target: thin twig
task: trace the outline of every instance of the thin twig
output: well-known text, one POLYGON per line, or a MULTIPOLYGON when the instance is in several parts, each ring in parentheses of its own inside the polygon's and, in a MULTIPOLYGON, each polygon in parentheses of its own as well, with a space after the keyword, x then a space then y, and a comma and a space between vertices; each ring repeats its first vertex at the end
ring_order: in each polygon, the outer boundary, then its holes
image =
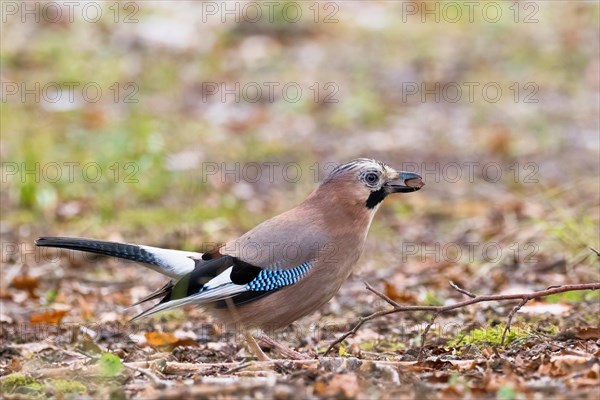
POLYGON ((417 358, 418 361, 421 361, 422 359, 423 354, 426 341, 427 335, 431 327, 435 322, 436 318, 440 315, 440 312, 436 312, 432 317, 430 321, 426 327, 425 328, 421 336, 421 343, 419 351, 417 358))
POLYGON ((379 291, 372 287, 369 283, 365 281, 364 283, 366 287, 366 289, 372 292, 394 307, 401 307, 401 305, 383 293, 379 291))
POLYGON ((258 361, 242 362, 237 366, 233 368, 229 369, 222 374, 229 375, 247 368, 256 368, 260 369, 262 368, 273 367, 280 364, 301 365, 306 365, 319 363, 322 360, 316 359, 304 359, 300 360, 288 359, 273 359, 266 361, 258 361))
POLYGON ((330 345, 323 355, 323 356, 327 356, 330 352, 335 346, 343 341, 350 336, 354 335, 363 324, 376 317, 384 315, 389 314, 389 311, 380 311, 370 315, 367 317, 359 317, 357 324, 349 331, 344 334, 330 345))
MULTIPOLYGON (((479 296, 463 301, 448 305, 442 306, 410 305, 406 306, 398 305, 390 310, 382 310, 371 314, 365 317, 360 317, 354 328, 344 334, 332 343, 325 352, 324 356, 328 354, 334 347, 342 342, 347 338, 355 334, 362 325, 371 320, 379 317, 400 312, 421 311, 429 311, 437 313, 442 313, 453 310, 462 308, 476 303, 497 301, 520 300, 530 300, 554 294, 572 291, 587 290, 600 290, 600 282, 592 283, 565 285, 559 287, 528 293, 479 296)), ((368 285, 366 288, 387 302, 391 304, 387 296, 368 285)))
POLYGON ((452 281, 449 281, 449 285, 454 289, 459 292, 467 296, 472 298, 476 298, 477 296, 471 292, 467 291, 467 290, 460 287, 452 281))
POLYGON ((591 251, 593 251, 599 258, 600 256, 600 252, 594 248, 593 247, 589 247, 591 251))
MULTIPOLYGON (((176 362, 168 361, 161 371, 162 374, 167 375, 171 375, 184 374, 192 372, 204 372, 204 371, 216 368, 231 368, 239 366, 239 362, 210 363, 194 363, 176 362)), ((156 361, 146 361, 128 362, 127 364, 134 367, 146 369, 152 367, 152 364, 156 362, 156 361)))
POLYGON ((241 362, 238 366, 227 370, 224 375, 229 375, 244 369, 247 368, 252 365, 253 362, 247 362, 243 361, 245 362, 241 362))
POLYGON ((504 345, 505 339, 506 334, 510 331, 510 327, 514 316, 518 311, 518 310, 526 304, 529 300, 530 299, 524 298, 523 298, 520 303, 513 308, 509 314, 507 318, 507 322, 502 336, 501 345, 504 345))
POLYGON ((153 383, 155 388, 162 389, 171 386, 173 386, 173 382, 168 381, 160 378, 149 369, 147 368, 140 368, 136 366, 132 365, 128 363, 122 363, 123 366, 133 370, 148 377, 153 383))

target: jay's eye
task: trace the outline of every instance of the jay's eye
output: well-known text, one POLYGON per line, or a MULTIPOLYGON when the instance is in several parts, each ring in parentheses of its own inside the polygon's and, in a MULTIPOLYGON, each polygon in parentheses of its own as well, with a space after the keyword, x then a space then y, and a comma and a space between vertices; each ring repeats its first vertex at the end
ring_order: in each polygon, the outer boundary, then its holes
POLYGON ((378 180, 379 178, 377 174, 375 173, 367 173, 365 176, 365 182, 369 184, 375 184, 378 180))

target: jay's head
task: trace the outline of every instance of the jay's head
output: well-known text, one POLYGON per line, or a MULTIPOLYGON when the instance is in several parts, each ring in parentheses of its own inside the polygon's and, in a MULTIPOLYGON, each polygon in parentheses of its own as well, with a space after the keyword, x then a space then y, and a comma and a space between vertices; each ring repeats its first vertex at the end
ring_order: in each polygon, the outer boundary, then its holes
POLYGON ((373 209, 383 201, 387 195, 398 193, 409 193, 419 190, 424 184, 420 176, 412 172, 398 171, 378 160, 359 158, 337 166, 327 177, 322 184, 322 188, 327 188, 335 185, 337 194, 344 198, 355 200, 361 203, 368 209, 373 209))

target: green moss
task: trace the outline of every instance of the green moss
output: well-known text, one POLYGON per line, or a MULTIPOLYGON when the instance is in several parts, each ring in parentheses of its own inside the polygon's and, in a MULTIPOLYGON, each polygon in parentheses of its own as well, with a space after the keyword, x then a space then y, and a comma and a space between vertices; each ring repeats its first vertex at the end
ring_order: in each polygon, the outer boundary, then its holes
POLYGON ((497 393, 496 398, 499 400, 512 400, 517 398, 517 393, 514 389, 509 386, 504 386, 500 387, 497 393))
POLYGON ((583 290, 581 291, 573 291, 555 294, 545 297, 546 301, 550 303, 560 303, 564 302, 571 303, 576 303, 586 301, 596 301, 600 300, 600 291, 596 290, 583 290))
POLYGON ((404 344, 400 342, 396 341, 388 340, 371 340, 360 343, 361 350, 370 351, 375 351, 379 352, 383 351, 396 352, 401 350, 405 348, 404 344))
POLYGON ((436 306, 440 306, 444 304, 442 300, 438 297, 436 293, 432 291, 428 291, 426 294, 424 301, 426 305, 436 306))
POLYGON ((49 304, 53 303, 56 299, 59 293, 57 288, 52 288, 46 292, 45 299, 46 297, 46 302, 49 304))
MULTIPOLYGON (((541 218, 534 220, 552 237, 558 240, 561 246, 570 252, 575 254, 587 254, 592 260, 596 257, 593 253, 589 251, 588 246, 595 245, 594 242, 590 242, 590 238, 597 237, 597 221, 592 217, 584 213, 578 213, 572 216, 565 211, 556 210, 558 211, 556 218, 550 219, 541 218)), ((549 196, 555 193, 548 193, 549 196)), ((576 255, 575 258, 580 256, 576 255)))
POLYGON ((19 373, 15 373, 7 376, 2 382, 1 388, 3 393, 11 393, 34 394, 38 393, 43 391, 44 387, 43 383, 31 377, 29 377, 19 373))
POLYGON ((122 369, 122 363, 119 357, 113 354, 109 353, 103 353, 99 360, 100 369, 103 376, 108 377, 114 377, 119 375, 122 369))
MULTIPOLYGON (((558 334, 561 330, 559 326, 555 324, 549 324, 551 323, 544 324, 542 321, 541 323, 537 325, 537 331, 542 333, 546 335, 553 336, 558 334)), ((533 325, 533 322, 529 322, 532 323, 533 325)))
POLYGON ((153 315, 149 317, 149 319, 158 323, 169 321, 179 321, 185 318, 185 312, 181 309, 173 309, 169 310, 166 310, 159 313, 153 315))
POLYGON ((87 390, 86 386, 80 382, 75 380, 55 379, 57 380, 50 380, 49 382, 52 387, 57 391, 61 393, 85 393, 87 390))
POLYGON ((491 345, 498 346, 507 345, 518 339, 524 338, 529 336, 529 334, 520 329, 513 327, 507 332, 504 344, 502 344, 502 337, 505 327, 504 323, 497 326, 479 329, 475 329, 471 331, 466 335, 453 339, 447 343, 449 347, 461 347, 467 345, 474 345, 481 348, 491 345))

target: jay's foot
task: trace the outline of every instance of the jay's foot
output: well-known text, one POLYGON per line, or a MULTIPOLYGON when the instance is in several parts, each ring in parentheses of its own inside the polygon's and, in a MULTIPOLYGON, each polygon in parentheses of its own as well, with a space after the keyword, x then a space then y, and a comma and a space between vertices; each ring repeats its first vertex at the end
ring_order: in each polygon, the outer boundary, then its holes
POLYGON ((259 340, 265 344, 276 350, 287 358, 294 360, 303 360, 310 359, 310 357, 298 352, 279 342, 275 340, 263 333, 259 335, 259 340))
POLYGON ((250 350, 258 359, 260 361, 267 361, 271 360, 263 351, 252 334, 252 333, 248 332, 244 332, 246 333, 244 334, 250 350))
POLYGON ((272 360, 263 351, 257 341, 257 339, 264 344, 277 351, 286 358, 294 360, 303 360, 310 359, 310 357, 294 350, 263 333, 259 333, 256 339, 250 332, 246 332, 245 337, 251 352, 257 357, 259 361, 267 361, 272 360))

